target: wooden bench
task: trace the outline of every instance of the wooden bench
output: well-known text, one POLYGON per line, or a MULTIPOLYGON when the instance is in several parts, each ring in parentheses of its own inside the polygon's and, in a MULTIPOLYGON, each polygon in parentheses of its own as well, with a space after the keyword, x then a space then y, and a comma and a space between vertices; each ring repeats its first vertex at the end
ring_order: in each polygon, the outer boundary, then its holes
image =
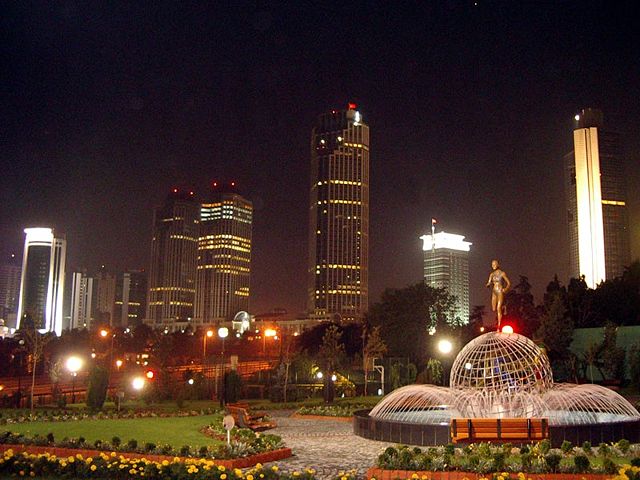
POLYGON ((491 442, 505 442, 518 441, 525 442, 542 440, 549 437, 548 418, 453 418, 450 424, 450 436, 453 443, 482 441, 491 442))
POLYGON ((241 428, 247 428, 256 431, 261 431, 277 427, 275 423, 262 420, 251 419, 247 409, 227 404, 226 408, 229 414, 233 416, 237 426, 241 428))
POLYGON ((267 416, 267 412, 263 411, 251 411, 249 403, 244 402, 237 402, 233 403, 229 403, 225 405, 228 407, 246 409, 248 417, 252 420, 260 420, 266 416, 267 416))

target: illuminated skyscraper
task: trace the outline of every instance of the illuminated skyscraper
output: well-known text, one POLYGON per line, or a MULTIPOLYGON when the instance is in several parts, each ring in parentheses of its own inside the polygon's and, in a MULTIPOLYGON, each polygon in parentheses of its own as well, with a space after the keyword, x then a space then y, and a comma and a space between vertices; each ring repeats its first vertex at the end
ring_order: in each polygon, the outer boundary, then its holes
POLYGON ((74 272, 72 275, 71 298, 70 317, 69 329, 84 328, 90 328, 93 321, 92 312, 93 314, 94 283, 94 279, 83 272, 74 272))
POLYGON ((54 237, 53 229, 48 228, 28 228, 24 230, 26 235, 21 280, 21 285, 17 321, 17 329, 28 315, 40 332, 55 332, 58 336, 62 333, 63 313, 63 304, 66 250, 66 239, 54 237))
POLYGON ((106 270, 104 265, 96 275, 94 284, 96 291, 95 304, 93 317, 97 323, 104 324, 115 325, 113 323, 115 316, 114 310, 116 290, 116 276, 106 270))
POLYGON ((5 324, 14 327, 17 313, 21 279, 21 268, 18 261, 14 256, 10 256, 0 267, 0 319, 4 320, 5 324))
POLYGON ((624 158, 619 135, 603 128, 603 116, 601 111, 593 109, 584 109, 574 117, 574 151, 565 156, 565 180, 567 200, 570 253, 570 276, 577 278, 583 274, 588 287, 594 288, 602 281, 620 276, 630 261, 630 250, 624 158))
POLYGON ((182 192, 174 188, 162 206, 155 210, 153 231, 151 260, 148 283, 149 288, 146 321, 150 326, 167 329, 171 331, 184 328, 192 321, 194 308, 197 244, 199 225, 199 206, 193 197, 193 192, 182 192))
POLYGON ((424 280, 427 285, 436 288, 446 288, 448 293, 456 297, 455 316, 465 323, 469 322, 469 254, 471 243, 464 240, 464 236, 442 232, 420 237, 423 241, 424 263, 424 280))
POLYGON ((369 128, 354 104, 349 104, 347 110, 335 110, 319 116, 311 136, 311 165, 308 288, 308 308, 310 316, 315 318, 348 321, 361 319, 368 308, 369 191, 369 128))
POLYGON ((208 199, 200 207, 200 236, 198 242, 195 316, 198 323, 208 324, 231 320, 240 311, 249 311, 249 306, 253 204, 237 192, 234 182, 225 187, 215 182, 208 199))

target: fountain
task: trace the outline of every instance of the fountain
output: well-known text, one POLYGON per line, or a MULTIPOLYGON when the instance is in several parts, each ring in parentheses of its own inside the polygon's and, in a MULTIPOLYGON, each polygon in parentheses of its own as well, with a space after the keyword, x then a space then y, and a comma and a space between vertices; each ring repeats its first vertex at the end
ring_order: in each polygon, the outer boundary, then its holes
POLYGON ((545 353, 529 338, 515 333, 490 332, 475 338, 460 351, 453 364, 450 376, 450 387, 416 384, 397 389, 384 397, 373 410, 356 412, 354 416, 354 433, 371 439, 416 445, 439 445, 450 443, 449 425, 451 418, 548 418, 549 432, 551 443, 558 447, 565 439, 579 445, 588 440, 594 445, 604 442, 612 442, 624 438, 633 442, 640 442, 640 414, 624 397, 609 389, 595 384, 554 384, 551 367, 545 353))

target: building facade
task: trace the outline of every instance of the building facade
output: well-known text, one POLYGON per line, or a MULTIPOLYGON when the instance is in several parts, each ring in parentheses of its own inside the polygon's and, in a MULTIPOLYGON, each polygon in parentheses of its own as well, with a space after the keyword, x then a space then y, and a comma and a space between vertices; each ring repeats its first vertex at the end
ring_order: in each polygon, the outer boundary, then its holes
POLYGON ((94 312, 93 317, 97 324, 113 326, 113 321, 115 317, 114 311, 116 288, 116 275, 106 270, 103 266, 95 276, 94 285, 96 292, 94 306, 94 312))
POLYGON ((162 328, 172 331, 185 328, 191 323, 194 313, 197 246, 199 227, 199 206, 194 197, 193 192, 183 192, 177 189, 173 189, 162 206, 155 210, 154 217, 151 257, 148 282, 148 293, 146 323, 155 328, 162 328))
POLYGON ((209 324, 232 320, 238 311, 249 311, 253 209, 252 202, 238 193, 235 184, 223 185, 216 182, 213 186, 208 199, 200 205, 200 235, 198 241, 195 316, 197 324, 209 324))
POLYGON ((93 304, 94 296, 94 278, 90 277, 84 272, 73 272, 71 286, 71 299, 69 329, 84 328, 88 328, 92 325, 94 308, 93 304))
POLYGON ((309 316, 320 320, 357 321, 362 319, 368 308, 369 194, 369 128, 354 104, 349 104, 346 110, 334 110, 319 116, 311 134, 311 170, 309 224, 308 305, 309 316))
POLYGON ((620 276, 630 261, 630 239, 628 219, 624 156, 619 133, 604 129, 602 112, 594 109, 584 109, 574 117, 574 150, 565 156, 565 185, 568 215, 568 229, 570 252, 570 275, 576 279, 583 275, 589 288, 594 288, 602 281, 620 276))
POLYGON ((21 277, 21 284, 16 328, 20 328, 21 323, 26 317, 30 317, 36 327, 41 333, 54 332, 59 336, 62 332, 63 322, 63 308, 66 250, 66 240, 62 238, 56 238, 52 229, 48 228, 28 228, 24 230, 26 234, 21 277))
POLYGON ((424 263, 424 280, 427 285, 436 288, 444 288, 452 295, 456 297, 455 316, 460 322, 465 324, 469 322, 470 307, 469 302, 469 255, 471 243, 464 240, 465 236, 442 232, 434 233, 420 237, 423 241, 424 263))

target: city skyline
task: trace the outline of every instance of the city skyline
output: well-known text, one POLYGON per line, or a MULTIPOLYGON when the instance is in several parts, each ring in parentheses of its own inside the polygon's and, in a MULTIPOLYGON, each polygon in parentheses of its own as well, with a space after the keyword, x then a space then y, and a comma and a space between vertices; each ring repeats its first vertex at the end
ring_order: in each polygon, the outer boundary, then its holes
MULTIPOLYGON (((616 125, 628 154, 629 185, 638 182, 639 137, 637 124, 639 61, 631 46, 638 40, 627 4, 609 5, 593 2, 537 6, 452 2, 440 7, 405 5, 400 8, 331 6, 320 9, 172 7, 164 4, 153 10, 117 4, 107 11, 80 6, 41 8, 16 5, 8 6, 7 42, 1 47, 9 64, 2 101, 8 141, 1 155, 7 168, 2 179, 2 248, 19 254, 22 227, 48 224, 67 235, 69 268, 94 268, 104 263, 117 270, 149 267, 150 213, 171 185, 190 185, 199 193, 210 180, 223 175, 242 184, 255 206, 252 310, 257 313, 281 306, 293 313, 306 309, 308 169, 308 134, 317 113, 355 102, 372 128, 370 303, 375 302, 385 287, 401 287, 421 280, 418 236, 427 230, 430 217, 446 219, 443 229, 463 232, 475 242, 470 265, 471 304, 488 304, 483 282, 492 257, 498 257, 513 281, 527 274, 538 296, 556 272, 565 282, 569 272, 561 157, 572 148, 571 125, 574 115, 587 106, 602 109, 608 124, 616 125), (163 27, 174 19, 178 36, 163 27), (348 18, 366 19, 354 30, 348 18)), ((633 259, 640 251, 639 192, 631 191, 629 198, 633 259)))

